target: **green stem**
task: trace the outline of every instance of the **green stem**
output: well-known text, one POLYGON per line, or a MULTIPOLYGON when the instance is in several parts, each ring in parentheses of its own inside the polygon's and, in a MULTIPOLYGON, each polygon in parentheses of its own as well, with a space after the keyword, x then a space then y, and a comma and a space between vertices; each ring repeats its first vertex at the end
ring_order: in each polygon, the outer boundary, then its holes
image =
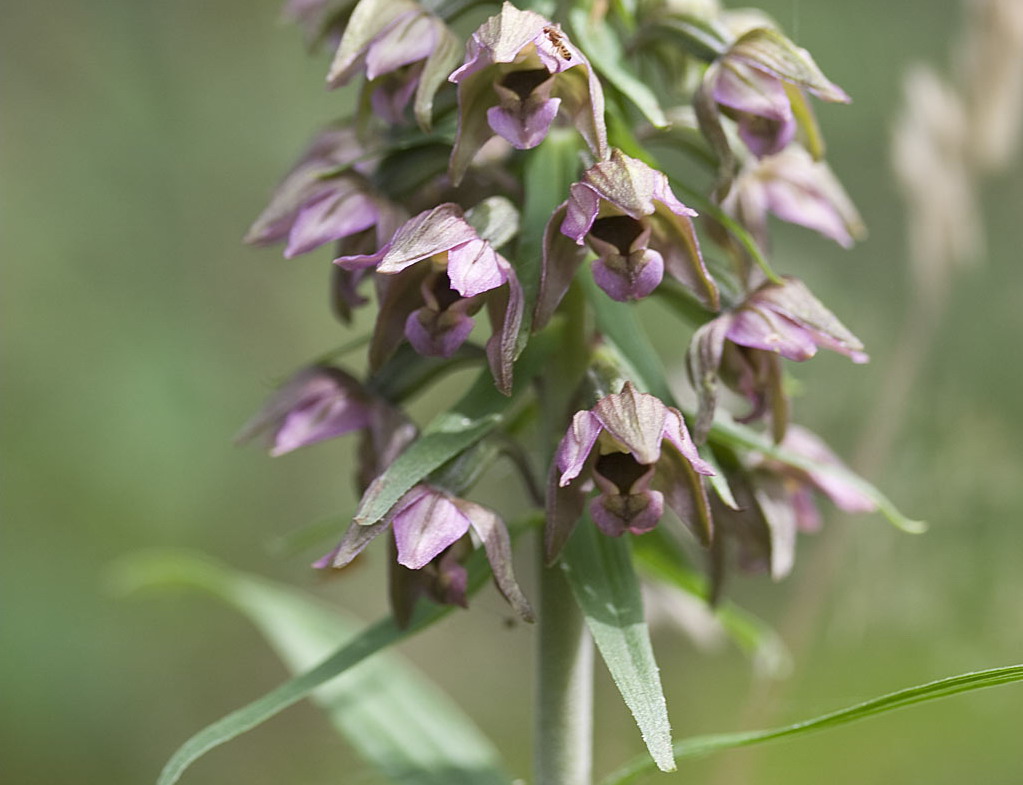
POLYGON ((544 567, 543 538, 538 538, 538 562, 540 566, 538 630, 534 779, 535 785, 592 785, 593 654, 592 643, 581 614, 560 566, 544 567))
MULTIPOLYGON (((537 558, 539 576, 534 755, 534 785, 592 785, 593 688, 593 645, 581 611, 560 566, 546 567, 544 537, 537 537, 537 558)), ((577 283, 570 288, 559 309, 562 331, 557 361, 549 365, 539 384, 540 415, 544 446, 553 450, 571 418, 571 406, 589 363, 591 331, 585 294, 577 283)))

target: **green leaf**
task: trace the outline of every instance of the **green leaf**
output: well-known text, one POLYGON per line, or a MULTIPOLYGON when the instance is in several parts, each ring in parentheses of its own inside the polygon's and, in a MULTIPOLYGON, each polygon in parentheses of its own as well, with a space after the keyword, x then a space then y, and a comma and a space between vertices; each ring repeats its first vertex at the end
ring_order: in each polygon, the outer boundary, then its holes
MULTIPOLYGON (((1023 664, 964 674, 901 690, 811 719, 768 730, 699 736, 681 740, 674 745, 675 760, 705 755, 722 750, 755 745, 778 739, 795 737, 843 725, 917 704, 945 698, 958 694, 1000 685, 1023 681, 1023 664)), ((600 785, 627 785, 650 771, 652 767, 646 757, 639 757, 604 779, 600 785)))
MULTIPOLYGON (((441 691, 396 654, 381 654, 351 672, 316 689, 310 697, 327 713, 333 725, 365 759, 392 781, 417 785, 506 785, 511 779, 500 770, 498 752, 466 715, 441 691)), ((143 586, 184 585, 205 590, 232 606, 253 622, 292 672, 299 673, 314 666, 341 643, 351 642, 362 623, 298 591, 237 571, 191 554, 165 553, 141 557, 124 566, 136 588, 143 586)))
POLYGON ((662 128, 669 124, 654 92, 637 76, 633 74, 627 63, 618 38, 608 24, 602 19, 592 19, 586 9, 574 8, 569 13, 574 38, 586 55, 592 66, 623 94, 630 99, 654 127, 662 128))
MULTIPOLYGON (((634 307, 626 303, 615 302, 605 295, 589 277, 583 277, 587 293, 596 317, 598 328, 614 346, 622 357, 622 362, 630 368, 637 385, 662 399, 667 405, 678 406, 666 380, 662 363, 637 318, 634 307)), ((847 468, 817 464, 806 458, 781 448, 751 428, 719 416, 711 427, 708 437, 711 442, 729 447, 757 451, 766 456, 799 469, 830 474, 854 486, 862 493, 872 499, 883 516, 899 529, 909 533, 923 533, 927 528, 925 523, 908 518, 876 487, 847 468)), ((692 413, 682 409, 686 419, 693 419, 692 413)))
MULTIPOLYGON (((372 625, 339 647, 312 668, 282 684, 251 703, 229 714, 195 734, 178 749, 161 772, 157 785, 173 785, 193 762, 210 750, 252 729, 311 694, 317 688, 383 649, 409 637, 442 619, 453 610, 452 606, 442 606, 420 600, 406 629, 399 628, 391 616, 372 625)), ((184 562, 179 557, 178 562, 158 555, 138 555, 115 567, 113 582, 115 588, 124 591, 141 586, 164 582, 208 584, 212 577, 208 568, 195 568, 192 556, 192 566, 182 569, 184 562)), ((483 551, 475 551, 466 564, 469 574, 468 593, 478 591, 490 574, 483 551)))
POLYGON ((632 564, 630 543, 627 538, 611 538, 598 533, 588 517, 584 517, 566 546, 561 563, 599 651, 635 720, 656 766, 663 771, 674 771, 671 744, 671 735, 665 700, 644 617, 639 585, 632 564))
POLYGON ((414 442, 370 485, 355 515, 355 520, 362 525, 370 525, 380 520, 397 501, 419 481, 473 445, 509 418, 518 400, 540 368, 550 349, 554 336, 545 333, 533 340, 516 365, 515 382, 512 394, 506 397, 496 389, 489 370, 483 370, 470 390, 449 410, 440 414, 429 423, 420 437, 414 442))

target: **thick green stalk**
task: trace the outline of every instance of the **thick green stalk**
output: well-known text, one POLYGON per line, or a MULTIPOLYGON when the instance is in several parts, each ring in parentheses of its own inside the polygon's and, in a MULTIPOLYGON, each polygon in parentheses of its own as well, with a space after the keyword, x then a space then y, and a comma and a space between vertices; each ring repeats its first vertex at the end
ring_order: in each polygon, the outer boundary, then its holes
POLYGON ((543 540, 538 537, 538 548, 540 569, 538 628, 534 779, 535 785, 590 785, 592 781, 593 647, 583 618, 560 566, 544 567, 543 540))

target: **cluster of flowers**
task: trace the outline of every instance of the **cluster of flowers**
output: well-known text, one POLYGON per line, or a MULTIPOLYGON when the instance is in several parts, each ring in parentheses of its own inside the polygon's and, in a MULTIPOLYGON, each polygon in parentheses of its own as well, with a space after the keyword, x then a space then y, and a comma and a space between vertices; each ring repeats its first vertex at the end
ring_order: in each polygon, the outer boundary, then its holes
MULTIPOLYGON (((715 557, 780 577, 790 569, 796 532, 819 526, 812 492, 822 492, 844 511, 869 511, 874 502, 827 470, 840 462, 816 436, 789 422, 782 360, 807 361, 821 346, 863 363, 862 345, 798 280, 770 275, 751 257, 750 243, 767 253, 767 215, 806 226, 847 247, 861 230, 858 214, 827 166, 807 95, 833 102, 849 101, 845 93, 825 78, 807 52, 793 44, 767 20, 703 5, 702 15, 684 14, 675 2, 645 3, 639 19, 591 18, 658 69, 677 110, 674 127, 643 127, 629 118, 621 90, 606 93, 599 53, 576 46, 572 29, 507 3, 464 41, 451 25, 477 10, 473 3, 424 3, 409 0, 290 0, 286 13, 302 25, 311 43, 337 45, 327 82, 334 88, 364 75, 357 118, 322 131, 279 187, 246 239, 257 244, 285 243, 286 258, 334 244, 332 299, 342 321, 368 301, 361 290, 373 288, 378 305, 365 382, 325 364, 303 369, 277 392, 242 435, 266 433, 275 455, 347 433, 361 433, 358 482, 363 492, 419 434, 400 408, 403 393, 379 381, 416 355, 444 361, 486 359, 496 387, 505 394, 532 380, 515 379, 517 357, 530 336, 553 326, 588 258, 595 285, 614 301, 631 302, 667 292, 690 302, 694 321, 686 362, 697 405, 691 432, 679 408, 636 388, 622 363, 611 389, 583 373, 562 421, 564 435, 554 453, 532 458, 550 465, 546 503, 546 555, 553 562, 585 514, 608 536, 648 533, 664 519, 666 506, 715 557), (518 221, 533 198, 524 181, 523 162, 546 138, 575 138, 576 179, 532 234, 543 237, 538 280, 524 278, 532 250, 518 221), (693 222, 698 214, 677 199, 671 181, 636 140, 671 140, 673 131, 686 132, 712 164, 713 193, 700 230, 733 265, 710 265, 693 222), (715 443, 712 428, 721 386, 749 402, 742 422, 763 421, 783 449, 804 459, 797 465, 715 443), (491 328, 483 352, 471 340, 477 315, 485 309, 491 328)), ((467 582, 464 555, 482 544, 499 589, 524 619, 532 614, 512 572, 510 536, 498 513, 462 498, 480 472, 444 467, 414 486, 378 522, 353 522, 339 545, 316 565, 329 570, 347 566, 378 534, 392 530, 392 600, 399 619, 407 619, 417 596, 465 606, 467 582)), ((580 352, 600 344, 592 332, 580 352)))

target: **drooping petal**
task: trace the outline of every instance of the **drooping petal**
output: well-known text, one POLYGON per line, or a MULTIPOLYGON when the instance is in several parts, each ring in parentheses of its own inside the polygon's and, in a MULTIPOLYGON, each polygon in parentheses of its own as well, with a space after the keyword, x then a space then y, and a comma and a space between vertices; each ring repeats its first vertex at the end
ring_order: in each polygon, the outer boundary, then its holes
POLYGON ((686 366, 689 379, 697 395, 698 403, 697 419, 694 428, 694 437, 697 442, 703 443, 712 424, 717 402, 718 378, 718 369, 721 364, 725 341, 732 319, 732 313, 727 313, 701 326, 693 335, 686 356, 686 366))
POLYGON ((779 478, 760 475, 753 479, 753 494, 768 529, 770 540, 770 574, 773 580, 780 580, 788 575, 794 566, 797 528, 797 514, 790 497, 779 478))
POLYGON ((876 502, 856 485, 842 476, 828 471, 829 468, 847 469, 842 461, 827 445, 821 438, 804 427, 793 425, 789 429, 781 445, 783 448, 810 459, 815 465, 820 466, 819 470, 805 472, 806 478, 841 510, 852 513, 872 511, 876 509, 876 502))
POLYGON ((463 500, 459 500, 455 503, 468 518, 473 529, 480 538, 491 566, 495 583, 502 594, 519 616, 528 623, 535 619, 531 606, 520 588, 513 571, 511 541, 504 523, 496 513, 482 506, 463 500))
POLYGON ((763 162, 754 175, 762 184, 766 209, 783 220, 804 226, 831 238, 843 248, 849 248, 856 237, 863 235, 863 222, 841 184, 826 163, 813 160, 805 149, 793 147, 763 162))
POLYGON ((778 119, 742 112, 736 112, 735 117, 738 127, 739 136, 753 154, 760 158, 782 152, 795 138, 798 126, 795 116, 778 119))
POLYGON ((714 533, 714 522, 706 487, 702 478, 710 467, 701 460, 695 464, 676 449, 667 448, 662 452, 651 486, 663 493, 666 504, 693 533, 704 546, 709 545, 712 541, 714 533))
POLYGON ((313 567, 319 569, 339 569, 348 565, 367 547, 370 542, 387 529, 388 525, 387 521, 380 521, 367 526, 361 525, 353 521, 349 526, 339 544, 330 552, 320 559, 313 563, 313 567))
POLYGON ((555 465, 561 473, 559 484, 562 488, 579 475, 602 430, 602 422, 590 411, 579 411, 574 415, 569 430, 562 439, 555 455, 555 465))
POLYGON ((388 517, 393 526, 399 564, 412 569, 420 569, 466 533, 470 526, 470 521, 457 507, 450 496, 432 487, 420 485, 408 492, 396 505, 388 517))
POLYGON ((510 264, 498 255, 498 259, 506 268, 506 286, 490 292, 487 298, 487 310, 491 324, 492 334, 486 345, 486 351, 490 368, 498 390, 507 395, 511 394, 513 379, 513 368, 524 311, 524 294, 518 278, 510 264))
POLYGON ((270 398, 263 408, 238 434, 235 441, 247 441, 262 432, 270 432, 272 442, 271 455, 278 456, 308 445, 367 427, 374 414, 374 405, 359 382, 339 369, 315 366, 298 372, 270 398))
POLYGON ((360 189, 355 181, 349 178, 337 183, 332 191, 309 203, 299 211, 290 230, 288 244, 283 255, 289 259, 312 250, 326 243, 346 237, 374 226, 378 220, 379 212, 375 198, 360 189))
MULTIPOLYGON (((244 242, 261 245, 273 244, 287 237, 298 213, 302 208, 335 189, 337 179, 324 176, 354 164, 367 153, 366 149, 358 140, 353 130, 337 126, 330 126, 316 135, 297 163, 276 188, 270 202, 248 231, 244 242)), ((363 166, 359 164, 358 169, 362 172, 363 166)))
POLYGON ((812 333, 817 345, 844 354, 857 363, 867 362, 869 358, 863 351, 863 345, 809 290, 800 280, 787 277, 783 285, 771 284, 763 287, 753 296, 758 305, 772 310, 812 333))
POLYGON ((561 229, 567 216, 568 202, 565 202, 554 212, 545 229, 540 285, 533 317, 532 327, 534 331, 541 329, 547 324, 569 288, 579 267, 585 259, 586 251, 582 244, 582 234, 577 245, 561 229))

